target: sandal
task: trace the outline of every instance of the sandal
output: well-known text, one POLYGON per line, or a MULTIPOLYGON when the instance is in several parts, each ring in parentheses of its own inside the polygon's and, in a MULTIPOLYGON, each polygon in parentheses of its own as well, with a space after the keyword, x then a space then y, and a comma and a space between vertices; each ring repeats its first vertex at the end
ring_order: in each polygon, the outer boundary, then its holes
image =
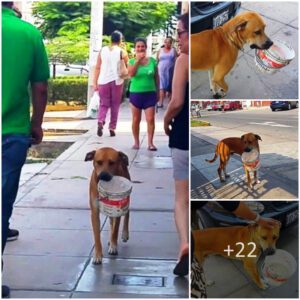
POLYGON ((111 129, 109 130, 110 134, 111 138, 112 137, 116 136, 115 130, 111 129))
POLYGON ((133 144, 132 149, 137 150, 141 149, 138 147, 140 146, 135 145, 134 146, 133 144))
POLYGON ((175 267, 173 271, 174 275, 180 276, 184 276, 188 275, 189 269, 189 257, 188 253, 186 253, 182 255, 179 261, 175 267))
POLYGON ((154 146, 148 146, 148 150, 151 151, 157 151, 157 148, 154 146))
POLYGON ((103 135, 103 125, 100 123, 98 123, 97 135, 100 137, 103 135))

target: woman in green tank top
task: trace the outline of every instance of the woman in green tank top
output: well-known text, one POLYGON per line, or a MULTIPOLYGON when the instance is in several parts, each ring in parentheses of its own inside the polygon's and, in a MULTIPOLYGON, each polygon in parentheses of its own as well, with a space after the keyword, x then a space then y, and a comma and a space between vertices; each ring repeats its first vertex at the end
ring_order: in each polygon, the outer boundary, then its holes
POLYGON ((131 78, 130 90, 130 99, 132 114, 132 129, 134 140, 133 149, 139 149, 140 145, 139 134, 142 109, 144 110, 147 124, 148 140, 148 151, 156 151, 157 149, 153 143, 153 139, 155 127, 155 106, 158 100, 159 86, 159 80, 156 61, 154 58, 146 56, 146 49, 147 47, 146 40, 142 38, 137 38, 135 41, 135 47, 136 57, 129 60, 128 72, 131 78))

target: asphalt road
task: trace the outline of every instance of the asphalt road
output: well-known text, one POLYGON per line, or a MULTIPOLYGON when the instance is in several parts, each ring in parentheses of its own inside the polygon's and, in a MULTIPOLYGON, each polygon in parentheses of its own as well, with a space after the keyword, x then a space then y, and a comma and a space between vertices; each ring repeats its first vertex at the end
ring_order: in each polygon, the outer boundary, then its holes
POLYGON ((230 129, 237 128, 245 131, 246 132, 253 132, 258 134, 262 137, 267 136, 268 138, 277 140, 279 139, 289 141, 298 141, 298 109, 293 109, 289 111, 277 111, 273 112, 269 109, 264 109, 262 110, 244 111, 222 112, 207 111, 201 112, 202 119, 211 123, 211 125, 230 129))

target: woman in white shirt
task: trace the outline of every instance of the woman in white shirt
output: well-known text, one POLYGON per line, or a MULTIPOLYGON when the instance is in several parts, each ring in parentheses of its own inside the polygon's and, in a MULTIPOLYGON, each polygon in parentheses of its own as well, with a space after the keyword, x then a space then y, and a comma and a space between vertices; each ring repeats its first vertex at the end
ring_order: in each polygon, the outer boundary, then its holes
POLYGON ((115 132, 123 89, 123 84, 124 80, 119 77, 118 72, 118 63, 122 58, 127 66, 128 57, 126 52, 120 48, 123 36, 120 31, 114 31, 111 35, 111 45, 103 47, 99 53, 95 70, 93 84, 94 90, 99 92, 100 100, 100 105, 98 115, 98 125, 97 136, 103 136, 103 128, 108 110, 110 109, 110 121, 109 126, 110 136, 115 136, 115 132))

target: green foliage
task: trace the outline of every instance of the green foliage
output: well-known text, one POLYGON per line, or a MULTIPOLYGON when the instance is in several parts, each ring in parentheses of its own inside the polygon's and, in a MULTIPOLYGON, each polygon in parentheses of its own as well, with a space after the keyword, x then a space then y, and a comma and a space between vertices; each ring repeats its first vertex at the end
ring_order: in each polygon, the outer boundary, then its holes
POLYGON ((83 76, 74 76, 70 77, 64 76, 66 77, 59 77, 54 79, 50 79, 48 85, 48 100, 53 103, 58 100, 62 100, 67 102, 72 101, 79 101, 87 104, 87 96, 88 78, 83 76))
POLYGON ((133 41, 137 36, 146 37, 150 32, 165 28, 172 15, 175 13, 176 5, 174 2, 105 2, 104 9, 104 34, 108 35, 115 30, 119 30, 124 34, 126 41, 133 41))
POLYGON ((87 38, 90 28, 90 16, 91 2, 62 2, 58 1, 52 2, 38 2, 33 2, 33 14, 37 19, 37 24, 39 28, 47 39, 51 39, 58 36, 58 32, 61 31, 62 32, 69 31, 70 28, 74 28, 80 24, 80 28, 78 30, 81 34, 85 34, 87 38))

